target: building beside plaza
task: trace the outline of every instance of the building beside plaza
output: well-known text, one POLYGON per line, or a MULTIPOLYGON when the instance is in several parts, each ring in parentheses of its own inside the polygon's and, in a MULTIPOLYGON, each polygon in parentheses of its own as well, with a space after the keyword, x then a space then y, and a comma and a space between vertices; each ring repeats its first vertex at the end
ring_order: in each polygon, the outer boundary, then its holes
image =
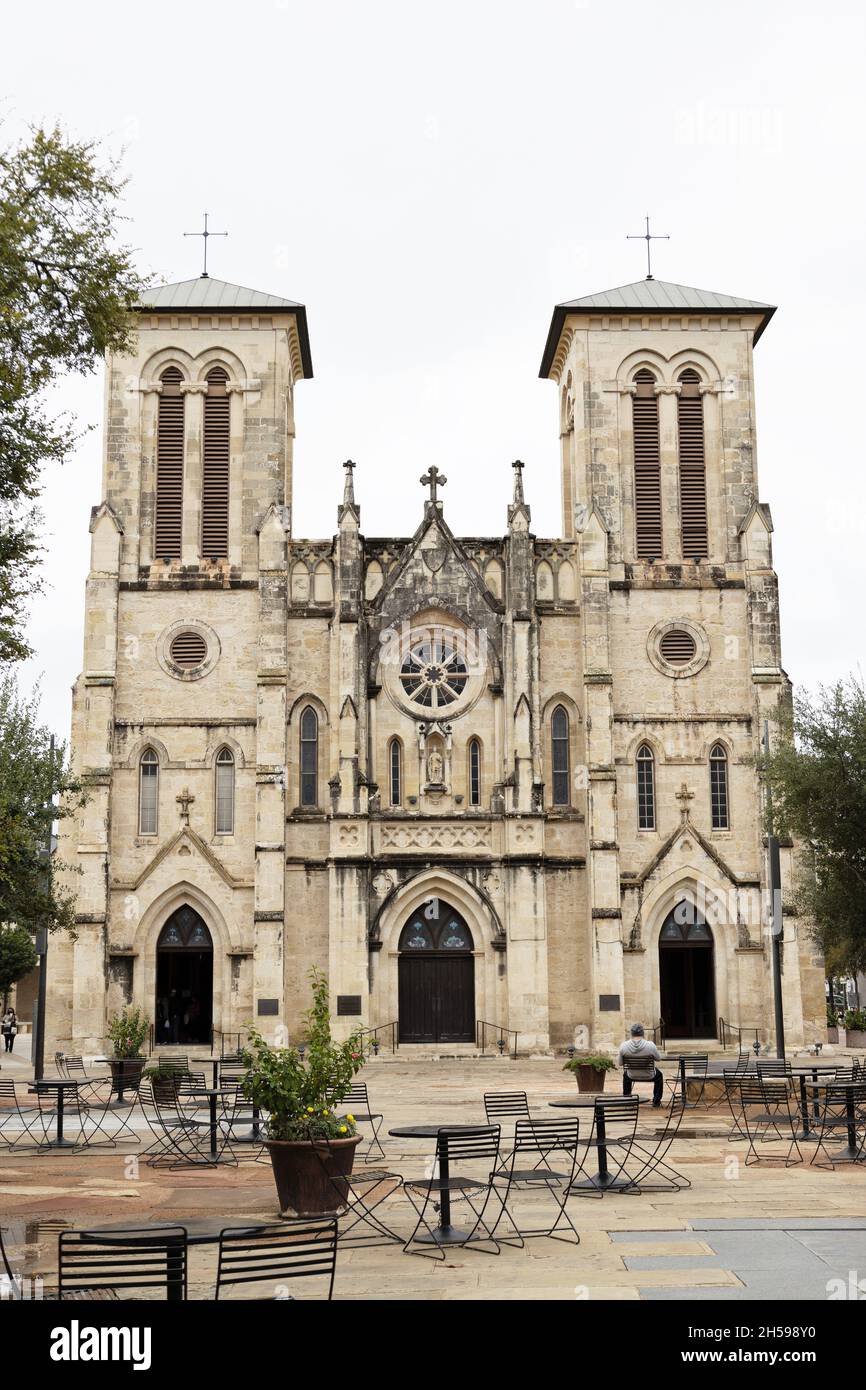
MULTIPOLYGON (((77 821, 64 822, 61 852, 79 865, 77 939, 51 943, 49 1046, 100 1048, 109 1015, 132 1002, 153 1019, 155 1042, 194 1045, 256 1025, 297 1035, 314 964, 328 973, 339 1028, 399 1023, 401 1046, 471 1046, 479 1019, 516 1031, 523 1051, 584 1042, 611 1048, 635 1018, 679 1038, 716 1038, 720 1019, 772 1036, 771 950, 765 928, 767 868, 754 759, 766 720, 789 689, 781 658, 770 514, 758 491, 752 352, 774 312, 767 304, 650 279, 555 306, 540 375, 554 382, 562 461, 562 535, 544 540, 531 531, 531 468, 503 469, 502 524, 479 517, 482 534, 457 538, 449 528, 446 479, 431 467, 404 537, 368 537, 362 529, 362 482, 346 463, 332 538, 299 539, 292 530, 295 391, 313 373, 304 305, 206 277, 153 289, 140 307, 135 352, 108 361, 103 491, 92 513, 84 665, 74 691, 72 753, 93 794, 77 821)), ((791 1043, 824 1035, 824 969, 804 931, 786 910, 782 956, 786 1032, 791 1043)), ((791 881, 791 849, 782 848, 784 882, 791 881)))

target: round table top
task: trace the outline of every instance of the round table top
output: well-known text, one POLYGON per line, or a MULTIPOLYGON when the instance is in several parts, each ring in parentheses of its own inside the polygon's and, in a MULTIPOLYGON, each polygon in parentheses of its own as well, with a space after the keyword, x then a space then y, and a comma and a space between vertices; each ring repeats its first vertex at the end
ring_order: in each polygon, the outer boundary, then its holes
POLYGON ((791 1066, 792 1072, 796 1074, 809 1074, 817 1072, 836 1072, 839 1068, 840 1064, 820 1063, 814 1064, 799 1064, 791 1066))
POLYGON ((433 1138, 443 1131, 456 1134, 488 1127, 483 1125, 468 1125, 458 1124, 424 1125, 412 1125, 395 1128, 388 1131, 390 1137, 413 1138, 433 1138))
POLYGON ((606 1099, 611 1101, 634 1100, 638 1105, 649 1103, 649 1096, 616 1096, 608 1094, 604 1096, 599 1092, 596 1099, 564 1099, 547 1102, 550 1107, 559 1108, 595 1108, 597 1099, 606 1099))
MULTIPOLYGON (((267 1227, 279 1225, 282 1230, 290 1223, 283 1220, 252 1221, 242 1224, 223 1217, 215 1218, 180 1218, 177 1222, 164 1221, 148 1222, 146 1230, 174 1229, 180 1226, 186 1227, 189 1245, 198 1245, 218 1242, 221 1230, 229 1230, 234 1234, 245 1232, 253 1232, 267 1227)), ((131 1229, 131 1221, 103 1224, 92 1228, 92 1232, 118 1233, 131 1229)), ((325 1220, 329 1219, 327 1214, 320 1219, 325 1220)), ((315 1221, 319 1218, 308 1218, 315 1221)))
POLYGON ((866 1079, 860 1080, 846 1079, 842 1080, 838 1080, 832 1077, 828 1077, 820 1080, 806 1082, 807 1089, 823 1089, 831 1087, 844 1088, 851 1088, 855 1086, 866 1086, 866 1079))
POLYGON ((49 1087, 54 1088, 77 1087, 81 1082, 88 1080, 84 1077, 79 1078, 42 1078, 33 1082, 33 1090, 40 1087, 47 1088, 49 1087))

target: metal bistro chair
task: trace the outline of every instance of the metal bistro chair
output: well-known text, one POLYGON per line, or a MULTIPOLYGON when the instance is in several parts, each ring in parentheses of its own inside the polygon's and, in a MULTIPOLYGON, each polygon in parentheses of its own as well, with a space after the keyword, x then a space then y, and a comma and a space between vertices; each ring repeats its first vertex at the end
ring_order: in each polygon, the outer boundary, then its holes
MULTIPOLYGON (((488 1124, 512 1120, 516 1123, 520 1119, 530 1119, 530 1112, 526 1091, 485 1092, 483 1097, 486 1119, 488 1124)), ((503 1152, 500 1147, 499 1167, 503 1172, 508 1169, 511 1158, 511 1152, 503 1152)))
POLYGON ((667 1153, 678 1136, 686 1108, 678 1091, 674 1092, 665 1113, 665 1122, 661 1131, 645 1132, 637 1131, 633 1137, 630 1156, 624 1167, 624 1172, 641 1191, 660 1191, 683 1190, 691 1187, 691 1181, 665 1161, 667 1153), (630 1160, 633 1155, 636 1160, 635 1170, 631 1171, 630 1160), (659 1181, 647 1181, 654 1173, 659 1175, 659 1181))
POLYGON ((499 1247, 489 1228, 484 1223, 484 1215, 493 1190, 493 1178, 499 1162, 500 1127, 494 1125, 451 1129, 446 1126, 438 1129, 432 1167, 436 1176, 404 1180, 404 1189, 418 1216, 417 1223, 404 1245, 404 1252, 446 1259, 446 1245, 468 1248, 492 1241, 494 1254, 499 1254, 499 1247), (447 1219, 444 1226, 434 1226, 427 1218, 430 1210, 449 1218, 452 1199, 465 1202, 474 1217, 469 1231, 456 1230, 447 1219), (484 1177, 476 1177, 466 1173, 454 1174, 452 1165, 479 1164, 484 1177), (425 1248, 411 1249, 420 1242, 425 1248), (485 1233, 480 1237, 475 1236, 479 1229, 485 1233), (418 1236, 423 1227, 425 1235, 418 1236))
POLYGON ((584 1161, 579 1165, 578 1174, 569 1189, 569 1194, 602 1197, 607 1190, 617 1187, 621 1190, 637 1192, 636 1184, 624 1172, 637 1128, 639 1101, 637 1097, 608 1098, 599 1096, 594 1101, 592 1129, 588 1138, 579 1140, 577 1148, 585 1150, 584 1161), (587 1161, 592 1153, 597 1155, 600 1170, 594 1175, 588 1175, 585 1170, 587 1161), (616 1151, 619 1162, 612 1172, 609 1163, 612 1149, 616 1151))
POLYGON ((381 1129, 384 1117, 382 1113, 373 1111, 369 1100, 367 1083, 351 1083, 347 1094, 338 1099, 333 1089, 329 1089, 326 1093, 328 1101, 347 1113, 351 1113, 355 1121, 369 1123, 371 1128, 371 1139, 364 1152, 364 1163, 370 1163, 374 1146, 384 1160, 386 1155, 378 1136, 381 1129))
POLYGON ((670 1090, 680 1089, 685 1109, 697 1108, 703 1101, 709 1061, 709 1056, 706 1052, 688 1057, 685 1062, 678 1065, 675 1079, 668 1079, 668 1086, 670 1090), (695 1081, 699 1082, 697 1099, 690 1099, 689 1093, 691 1088, 689 1083, 695 1081), (683 1086, 683 1067, 685 1076, 685 1086, 683 1086))
POLYGON ((579 1119, 534 1119, 517 1119, 515 1124, 514 1145, 504 1167, 500 1166, 493 1175, 494 1190, 501 1205, 500 1213, 490 1231, 499 1244, 515 1245, 522 1248, 527 1238, 548 1237, 572 1244, 580 1244, 580 1237, 566 1210, 566 1203, 578 1164, 579 1119), (555 1201, 558 1213, 552 1224, 544 1228, 528 1229, 519 1226, 508 1204, 513 1190, 545 1190, 555 1201), (495 1235, 501 1221, 506 1215, 513 1228, 514 1237, 495 1235), (563 1220, 573 1236, 573 1241, 566 1233, 556 1234, 557 1228, 563 1220), (550 1167, 555 1161, 559 1167, 550 1167))
MULTIPOLYGON (((150 1107, 153 1115, 147 1117, 156 1142, 144 1153, 151 1167, 166 1167, 172 1170, 190 1165, 213 1165, 214 1159, 210 1152, 210 1118, 198 1118, 199 1112, 191 1113, 185 1109, 182 1097, 171 1079, 141 1084, 142 1107, 150 1107)), ((217 1156, 218 1160, 225 1146, 224 1132, 217 1156)), ((217 1133, 221 1134, 218 1120, 217 1133)))
POLYGON ((3 1227, 0 1225, 0 1267, 2 1267, 2 1275, 0 1275, 0 1297, 4 1298, 8 1297, 12 1301, 21 1301, 22 1297, 21 1283, 18 1276, 14 1273, 3 1242, 3 1227))
POLYGON ((841 1082, 838 1072, 828 1086, 822 1089, 820 1123, 816 1147, 810 1162, 818 1167, 835 1169, 836 1163, 861 1160, 866 1142, 866 1082, 857 1081, 841 1082), (849 1145, 841 1152, 833 1153, 826 1146, 826 1139, 845 1136, 849 1137, 849 1145), (850 1134, 853 1130, 854 1138, 853 1153, 848 1151, 851 1147, 850 1134), (826 1160, 817 1161, 822 1149, 826 1160))
MULTIPOLYGON (((624 1062, 623 1073, 632 1085, 641 1084, 648 1084, 652 1086, 655 1094, 657 1063, 654 1058, 645 1058, 635 1057, 624 1062)), ((631 1089, 622 1093, 627 1096, 631 1094, 631 1089)))
POLYGON ((394 1232, 376 1212, 383 1203, 402 1188, 404 1178, 398 1173, 378 1168, 368 1168, 346 1174, 340 1173, 338 1163, 331 1161, 333 1151, 329 1140, 324 1138, 316 1141, 314 1148, 337 1200, 338 1241, 344 1246, 367 1247, 390 1243, 403 1244, 405 1237, 394 1232), (359 1227, 367 1228, 352 1234, 359 1227))
POLYGON ((60 1232, 58 1248, 59 1300, 98 1297, 108 1291, 129 1294, 131 1290, 164 1289, 167 1301, 185 1300, 187 1295, 187 1232, 184 1226, 132 1228, 121 1231, 89 1230, 60 1232))
POLYGON ((292 1298, 283 1288, 289 1281, 318 1277, 327 1282, 326 1300, 332 1300, 337 1250, 337 1219, 299 1219, 269 1226, 225 1229, 220 1232, 218 1267, 214 1299, 219 1300, 224 1290, 240 1284, 268 1284, 273 1291, 268 1298, 279 1300, 292 1298))
POLYGON ((18 1098, 15 1080, 3 1078, 0 1082, 0 1143, 11 1151, 24 1138, 33 1140, 37 1145, 47 1143, 49 1138, 46 1125, 47 1111, 39 1104, 22 1106, 18 1098), (33 1130, 37 1125, 40 1132, 34 1139, 33 1130), (11 1122, 12 1132, 8 1133, 11 1122))
MULTIPOLYGON (((771 1142, 771 1130, 781 1142, 788 1140, 788 1148, 783 1160, 786 1168, 803 1161, 797 1141, 797 1122, 799 1118, 799 1104, 784 1074, 769 1076, 760 1076, 756 1078, 740 1077, 736 1083, 742 1120, 741 1137, 745 1138, 748 1144, 745 1162, 747 1166, 762 1161, 755 1145, 756 1138, 761 1143, 771 1142)), ((779 1161, 782 1155, 768 1155, 769 1161, 779 1161)))

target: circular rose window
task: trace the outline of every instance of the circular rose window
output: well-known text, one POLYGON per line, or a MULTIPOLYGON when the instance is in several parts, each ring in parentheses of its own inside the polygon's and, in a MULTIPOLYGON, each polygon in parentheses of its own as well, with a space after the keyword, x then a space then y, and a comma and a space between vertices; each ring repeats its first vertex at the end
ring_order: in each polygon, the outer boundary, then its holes
POLYGON ((405 694, 413 703, 432 711, 444 709, 458 701, 465 691, 469 675, 466 661, 452 642, 444 637, 425 637, 412 643, 402 662, 400 670, 400 682, 405 694))

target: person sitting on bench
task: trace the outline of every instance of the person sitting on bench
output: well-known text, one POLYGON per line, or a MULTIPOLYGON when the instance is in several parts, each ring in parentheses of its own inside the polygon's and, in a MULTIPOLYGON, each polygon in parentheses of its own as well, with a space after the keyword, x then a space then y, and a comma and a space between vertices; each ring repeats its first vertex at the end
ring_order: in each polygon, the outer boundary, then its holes
POLYGON ((630 1038, 623 1042, 619 1049, 618 1060, 623 1069, 622 1091, 625 1096, 631 1095, 634 1081, 653 1081, 653 1108, 660 1108, 662 1100, 664 1080, 662 1072, 653 1064, 660 1058, 660 1054, 654 1043, 646 1040, 644 1026, 637 1022, 630 1029, 630 1038))

